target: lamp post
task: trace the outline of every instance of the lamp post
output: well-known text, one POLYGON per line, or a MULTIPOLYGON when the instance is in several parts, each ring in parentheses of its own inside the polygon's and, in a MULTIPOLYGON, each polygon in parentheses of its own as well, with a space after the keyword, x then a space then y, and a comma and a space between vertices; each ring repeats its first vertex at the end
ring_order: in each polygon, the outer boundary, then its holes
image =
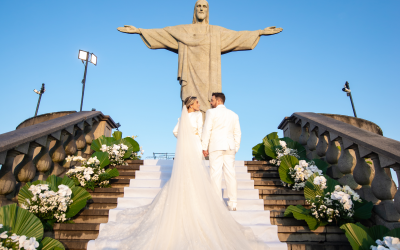
POLYGON ((342 92, 343 91, 347 93, 347 96, 351 97, 350 98, 351 103, 354 115, 354 117, 358 118, 357 117, 356 112, 353 101, 350 88, 349 86, 349 82, 348 84, 347 80, 344 86, 344 88, 342 88, 342 92))
POLYGON ((36 110, 35 115, 36 118, 38 111, 42 95, 45 91, 45 85, 46 84, 42 83, 42 87, 41 87, 40 91, 39 91, 35 89, 33 91, 38 94, 39 94, 39 97, 36 110))
POLYGON ((81 100, 80 111, 82 111, 83 101, 84 97, 84 93, 86 80, 87 68, 89 60, 89 55, 91 55, 90 62, 96 66, 97 64, 97 56, 96 56, 92 53, 86 52, 88 51, 79 50, 78 59, 82 60, 82 63, 86 64, 85 65, 84 77, 82 81, 83 86, 82 87, 82 95, 81 100), (85 62, 87 63, 84 63, 85 62))
POLYGON ((121 126, 119 122, 117 123, 116 124, 116 128, 118 132, 119 130, 120 125, 121 126))

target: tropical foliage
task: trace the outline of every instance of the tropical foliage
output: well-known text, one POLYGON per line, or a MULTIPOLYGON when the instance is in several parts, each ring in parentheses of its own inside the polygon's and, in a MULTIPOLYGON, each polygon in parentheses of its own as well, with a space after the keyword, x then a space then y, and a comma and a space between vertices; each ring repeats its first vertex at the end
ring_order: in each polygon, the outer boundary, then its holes
POLYGON ((51 230, 54 223, 57 222, 67 222, 81 210, 86 206, 87 200, 91 199, 91 195, 83 188, 75 185, 75 182, 71 179, 67 177, 61 178, 53 175, 48 177, 46 181, 41 181, 39 180, 32 183, 28 182, 24 187, 22 187, 18 195, 18 199, 19 205, 36 215, 43 223, 46 230, 51 230))
POLYGON ((47 237, 43 238, 44 229, 40 219, 33 214, 15 204, 0 207, 0 249, 10 249, 17 250, 15 249, 32 250, 36 249, 51 250, 61 250, 66 248, 57 240, 47 237))
POLYGON ((342 224, 355 222, 357 220, 370 219, 373 203, 362 200, 349 186, 342 186, 335 180, 325 175, 320 175, 319 173, 315 173, 307 179, 305 186, 304 193, 307 203, 311 205, 311 209, 307 209, 300 205, 292 206, 292 205, 287 208, 284 215, 288 217, 294 217, 298 220, 305 220, 311 230, 315 230, 320 226, 331 224, 343 225, 342 224))
POLYGON ((132 153, 140 151, 140 147, 138 143, 131 137, 126 137, 122 139, 122 132, 118 131, 115 131, 112 136, 113 137, 108 137, 102 136, 93 141, 90 148, 97 152, 102 152, 107 153, 110 166, 120 165, 126 165, 125 160, 131 158, 132 153))
POLYGON ((281 161, 281 158, 286 155, 290 155, 295 157, 299 159, 306 159, 306 151, 304 147, 300 144, 286 137, 279 139, 277 132, 273 132, 264 137, 262 142, 253 147, 252 152, 254 157, 258 160, 269 161, 269 163, 279 166, 281 161))
POLYGON ((385 249, 396 250, 400 249, 400 228, 390 230, 384 226, 380 225, 373 226, 368 228, 359 223, 354 224, 350 223, 346 223, 339 228, 345 231, 345 234, 354 250, 383 250, 385 249))
POLYGON ((109 165, 109 158, 107 153, 103 152, 95 152, 92 157, 87 160, 83 158, 78 156, 72 157, 70 156, 66 158, 67 162, 73 161, 77 161, 81 162, 82 166, 77 166, 73 169, 70 170, 65 174, 69 177, 75 182, 75 185, 80 186, 84 188, 93 190, 97 187, 104 188, 111 187, 109 180, 112 178, 119 176, 119 172, 116 168, 110 169, 105 169, 106 166, 109 165))
POLYGON ((290 187, 294 190, 300 190, 304 189, 307 179, 315 173, 321 174, 325 174, 328 167, 328 164, 324 161, 319 159, 315 159, 311 161, 299 160, 295 157, 290 155, 285 155, 280 158, 281 162, 279 168, 279 175, 282 182, 283 186, 287 186, 290 187))

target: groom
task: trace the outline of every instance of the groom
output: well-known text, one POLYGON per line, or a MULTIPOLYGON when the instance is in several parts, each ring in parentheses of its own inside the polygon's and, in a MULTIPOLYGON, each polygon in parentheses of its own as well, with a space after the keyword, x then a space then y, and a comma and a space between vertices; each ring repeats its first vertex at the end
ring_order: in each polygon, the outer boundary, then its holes
POLYGON ((222 169, 224 172, 225 180, 229 199, 228 204, 229 209, 236 212, 237 200, 237 185, 235 167, 235 153, 239 150, 241 138, 241 133, 238 115, 224 106, 225 96, 223 93, 213 93, 210 103, 212 108, 207 111, 202 136, 202 144, 203 154, 205 157, 209 156, 210 164, 210 176, 218 195, 222 198, 222 190, 221 186, 222 182, 222 169))

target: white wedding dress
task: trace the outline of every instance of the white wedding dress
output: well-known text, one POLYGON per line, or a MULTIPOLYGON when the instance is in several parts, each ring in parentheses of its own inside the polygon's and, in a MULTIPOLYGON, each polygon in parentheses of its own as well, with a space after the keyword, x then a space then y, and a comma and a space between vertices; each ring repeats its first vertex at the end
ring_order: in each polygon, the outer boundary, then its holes
POLYGON ((193 129, 185 106, 179 123, 179 131, 173 168, 171 178, 160 191, 152 203, 142 207, 126 209, 117 214, 116 221, 105 224, 95 242, 95 249, 113 250, 118 249, 162 250, 166 249, 175 250, 201 250, 205 249, 216 250, 269 249, 266 244, 256 239, 252 230, 237 223, 226 206, 216 194, 207 171, 202 153, 197 144, 198 138, 193 131, 193 129))

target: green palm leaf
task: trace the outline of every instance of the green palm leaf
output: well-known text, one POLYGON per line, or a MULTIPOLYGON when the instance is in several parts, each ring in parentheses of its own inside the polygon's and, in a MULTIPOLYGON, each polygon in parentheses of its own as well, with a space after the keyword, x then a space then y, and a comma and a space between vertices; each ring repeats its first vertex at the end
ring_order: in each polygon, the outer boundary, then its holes
POLYGON ((353 249, 354 250, 369 250, 371 245, 375 245, 375 241, 369 235, 365 230, 357 225, 351 223, 347 223, 343 225, 340 228, 345 231, 345 234, 349 241, 353 249))
POLYGON ((252 148, 252 154, 257 160, 262 161, 270 160, 271 158, 266 155, 265 152, 265 147, 263 143, 260 143, 258 144, 252 148))
POLYGON ((388 232, 385 236, 388 236, 400 238, 400 228, 395 228, 397 229, 394 229, 388 232))
POLYGON ((279 175, 281 180, 286 183, 293 184, 295 183, 293 179, 289 174, 290 169, 299 164, 299 162, 297 158, 293 156, 287 155, 284 156, 280 158, 281 162, 280 166, 279 167, 279 175))
POLYGON ((123 159, 126 159, 130 157, 133 151, 133 147, 131 143, 130 143, 125 139, 121 139, 120 142, 121 143, 127 146, 128 146, 128 150, 125 153, 123 157, 123 159))
POLYGON ((265 154, 273 159, 277 159, 276 148, 281 145, 280 144, 279 139, 265 140, 268 138, 264 138, 263 141, 265 148, 265 154))
MULTIPOLYGON (((304 193, 305 198, 308 199, 313 200, 317 195, 322 196, 324 196, 324 190, 320 190, 322 189, 318 186, 320 185, 316 185, 312 182, 314 182, 315 177, 320 176, 318 173, 314 173, 313 175, 308 178, 305 184, 304 193)), ((330 177, 324 176, 325 178, 329 178, 330 177)))
POLYGON ((303 145, 287 137, 286 137, 279 139, 286 142, 288 148, 295 149, 297 150, 297 154, 301 157, 299 158, 303 160, 308 160, 307 156, 306 155, 306 150, 303 145))
POLYGON ((378 239, 382 240, 387 234, 390 230, 386 227, 381 225, 376 225, 369 228, 366 227, 361 224, 362 223, 357 222, 356 225, 358 226, 368 233, 369 236, 375 241, 378 239))
POLYGON ((65 250, 65 248, 62 243, 57 240, 53 239, 49 237, 45 237, 40 243, 41 247, 42 250, 51 250, 60 249, 65 250))
POLYGON ((373 204, 372 202, 368 202, 364 200, 362 201, 364 202, 354 202, 354 219, 359 220, 364 220, 369 219, 372 215, 373 204))
POLYGON ((12 205, 7 205, 0 208, 0 224, 3 224, 4 228, 7 228, 7 230, 18 235, 25 235, 30 238, 31 237, 35 237, 39 242, 43 237, 43 226, 39 218, 33 214, 24 209, 17 206, 17 204, 10 204, 12 205))
POLYGON ((115 138, 111 137, 106 137, 103 135, 101 136, 95 140, 92 141, 91 148, 92 149, 97 152, 102 150, 99 149, 102 147, 103 143, 104 144, 108 146, 112 146, 117 140, 115 138))
POLYGON ((119 176, 119 172, 118 169, 114 168, 112 169, 108 169, 105 171, 109 176, 111 178, 117 177, 119 176))
POLYGON ((28 181, 20 190, 18 196, 18 204, 21 205, 26 203, 26 199, 31 199, 33 196, 33 194, 28 190, 29 188, 32 184, 29 182, 28 181))
POLYGON ((316 159, 311 160, 314 161, 315 165, 321 170, 322 170, 323 174, 326 174, 327 169, 329 166, 329 164, 323 160, 319 159, 316 158, 316 159))
POLYGON ((137 141, 130 137, 125 137, 124 140, 132 145, 132 151, 135 152, 139 151, 140 149, 139 143, 137 141))
POLYGON ((93 153, 91 157, 97 157, 97 158, 100 162, 100 167, 103 168, 108 165, 110 164, 109 157, 108 153, 106 152, 96 152, 94 153, 93 153))
POLYGON ((335 187, 336 185, 340 185, 340 184, 337 180, 333 179, 326 175, 323 176, 325 177, 327 181, 326 186, 327 184, 327 188, 324 191, 325 194, 329 192, 330 193, 334 192, 335 191, 335 187))
POLYGON ((84 188, 75 186, 71 188, 72 192, 72 197, 73 203, 70 205, 66 214, 66 218, 70 218, 76 215, 79 211, 83 209, 86 205, 87 200, 91 199, 92 198, 90 194, 84 188))
MULTIPOLYGON (((310 230, 316 230, 321 224, 322 223, 319 223, 317 219, 310 214, 311 213, 309 209, 307 209, 300 205, 296 205, 296 206, 291 205, 285 210, 284 215, 285 217, 289 217, 293 216, 296 220, 305 220, 308 225, 310 230)), ((322 224, 324 225, 327 223, 322 224)))
POLYGON ((268 140, 279 139, 278 134, 277 132, 273 132, 269 134, 263 138, 263 142, 265 140, 268 140))
POLYGON ((49 184, 49 185, 53 191, 57 192, 58 190, 58 186, 62 184, 67 186, 70 188, 72 188, 75 184, 73 180, 66 176, 65 176, 62 178, 54 175, 50 175, 46 180, 49 184))
POLYGON ((112 135, 113 138, 115 138, 115 140, 121 140, 122 138, 122 132, 120 131, 114 131, 114 133, 112 135))

